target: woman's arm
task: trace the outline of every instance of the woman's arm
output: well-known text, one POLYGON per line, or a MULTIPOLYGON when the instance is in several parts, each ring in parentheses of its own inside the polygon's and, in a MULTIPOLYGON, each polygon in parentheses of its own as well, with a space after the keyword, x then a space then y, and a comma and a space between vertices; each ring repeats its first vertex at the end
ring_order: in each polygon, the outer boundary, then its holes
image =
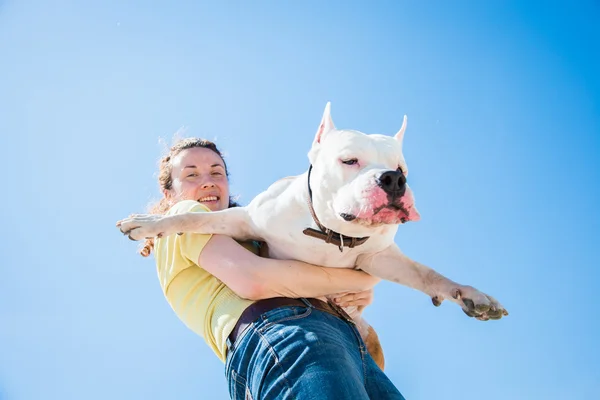
POLYGON ((380 279, 363 272, 344 268, 327 268, 304 263, 299 261, 262 258, 249 251, 228 236, 213 235, 201 252, 198 259, 198 264, 204 269, 219 279, 241 297, 252 300, 257 300, 274 297, 319 297, 334 293, 351 292, 360 292, 372 288, 380 279))

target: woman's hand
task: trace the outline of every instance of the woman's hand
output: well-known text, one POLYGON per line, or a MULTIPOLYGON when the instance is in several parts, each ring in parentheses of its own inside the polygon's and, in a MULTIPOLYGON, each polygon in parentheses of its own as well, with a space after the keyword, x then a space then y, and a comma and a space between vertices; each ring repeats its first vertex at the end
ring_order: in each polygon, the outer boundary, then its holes
POLYGON ((367 290, 359 292, 353 293, 348 293, 336 295, 333 299, 336 304, 342 307, 355 306, 357 307, 359 312, 362 312, 366 306, 370 305, 373 301, 374 297, 374 292, 373 288, 367 290))

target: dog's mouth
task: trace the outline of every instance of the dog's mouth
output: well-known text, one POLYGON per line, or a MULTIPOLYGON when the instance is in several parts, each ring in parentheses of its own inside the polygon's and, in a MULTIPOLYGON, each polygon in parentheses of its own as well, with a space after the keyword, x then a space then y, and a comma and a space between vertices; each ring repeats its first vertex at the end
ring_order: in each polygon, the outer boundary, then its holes
POLYGON ((410 221, 416 221, 420 219, 418 211, 412 206, 408 206, 401 202, 393 202, 371 209, 368 211, 365 210, 357 213, 344 212, 338 214, 344 221, 357 223, 362 225, 371 226, 377 226, 391 224, 403 224, 410 221))
POLYGON ((383 220, 388 221, 391 219, 394 223, 401 223, 403 224, 409 221, 410 215, 409 211, 403 203, 397 203, 391 202, 381 206, 374 209, 373 215, 373 219, 383 220))
POLYGON ((383 210, 388 210, 393 213, 397 213, 400 217, 400 223, 404 223, 408 221, 410 215, 409 210, 405 207, 404 203, 392 203, 382 206, 374 210, 374 216, 378 214, 383 210))
POLYGON ((342 221, 371 228, 387 225, 397 225, 412 221, 417 221, 421 218, 415 206, 415 201, 412 191, 407 184, 406 189, 402 195, 397 194, 391 195, 380 188, 372 185, 362 188, 358 192, 354 187, 350 185, 342 192, 338 192, 332 203, 333 209, 337 218, 342 221))

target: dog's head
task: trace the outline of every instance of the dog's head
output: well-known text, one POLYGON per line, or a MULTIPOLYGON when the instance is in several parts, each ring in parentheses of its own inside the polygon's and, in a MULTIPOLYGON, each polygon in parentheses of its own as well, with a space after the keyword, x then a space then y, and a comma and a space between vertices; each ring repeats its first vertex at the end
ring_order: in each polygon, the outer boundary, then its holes
POLYGON ((330 113, 330 103, 327 104, 308 157, 313 167, 311 181, 315 210, 324 225, 337 230, 349 223, 372 228, 384 225, 395 225, 410 221, 417 221, 420 217, 416 208, 413 194, 407 183, 408 168, 402 152, 402 143, 407 121, 405 116, 401 129, 393 137, 375 134, 368 135, 354 130, 339 130, 335 128, 330 113))

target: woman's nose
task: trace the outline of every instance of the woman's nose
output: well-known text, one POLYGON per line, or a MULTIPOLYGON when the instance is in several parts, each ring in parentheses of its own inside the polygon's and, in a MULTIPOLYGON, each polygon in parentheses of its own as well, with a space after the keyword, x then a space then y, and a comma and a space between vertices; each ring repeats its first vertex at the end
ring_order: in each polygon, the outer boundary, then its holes
POLYGON ((214 187, 215 187, 214 183, 210 180, 205 182, 201 185, 203 189, 214 187))

